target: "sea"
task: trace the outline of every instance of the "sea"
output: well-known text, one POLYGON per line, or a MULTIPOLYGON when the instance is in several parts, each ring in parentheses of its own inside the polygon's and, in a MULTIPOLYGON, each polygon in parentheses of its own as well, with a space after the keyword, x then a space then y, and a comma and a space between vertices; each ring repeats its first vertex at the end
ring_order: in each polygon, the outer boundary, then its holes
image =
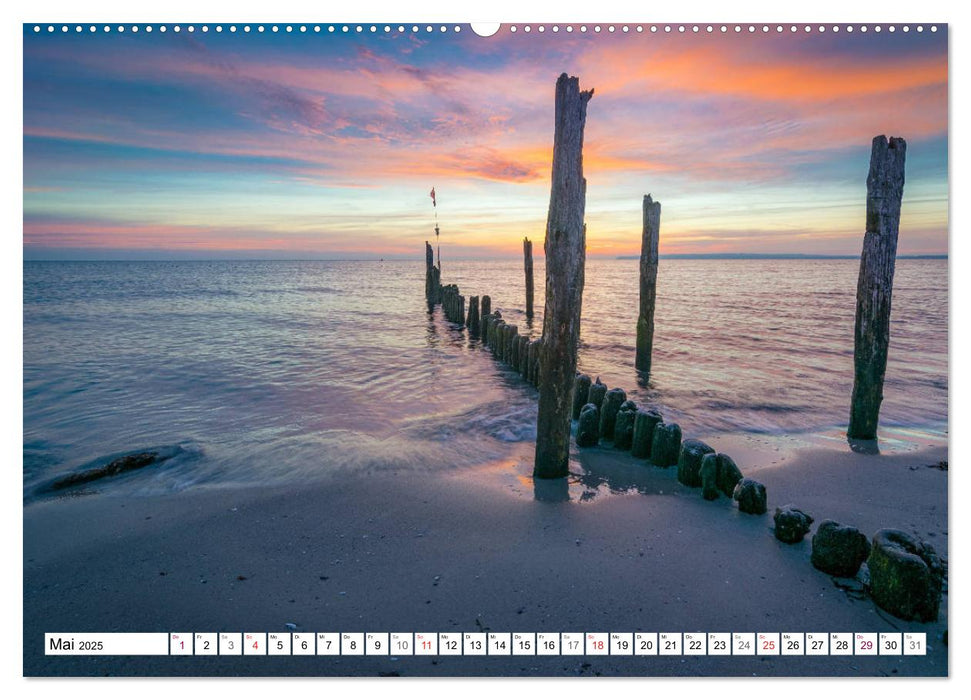
MULTIPOLYGON (((424 298, 424 260, 409 261, 25 262, 23 269, 23 463, 25 496, 57 477, 135 451, 158 449, 172 457, 157 468, 119 480, 126 492, 151 494, 195 488, 299 483, 336 477, 369 478, 406 470, 434 475, 490 463, 527 448, 535 440, 536 390, 495 360, 466 330, 445 320, 439 308, 429 311, 424 298)), ((858 261, 846 259, 660 260, 653 365, 648 378, 633 369, 638 292, 638 261, 588 259, 583 297, 579 370, 625 391, 639 405, 656 407, 688 435, 713 439, 722 434, 758 435, 781 440, 845 434, 853 379, 853 337, 858 261)), ((948 439, 948 261, 943 259, 902 259, 897 262, 881 429, 893 441, 948 439)), ((522 260, 444 260, 442 282, 458 284, 464 295, 491 295, 493 308, 533 338, 542 333, 545 270, 542 259, 536 261, 536 315, 527 322, 522 260)))

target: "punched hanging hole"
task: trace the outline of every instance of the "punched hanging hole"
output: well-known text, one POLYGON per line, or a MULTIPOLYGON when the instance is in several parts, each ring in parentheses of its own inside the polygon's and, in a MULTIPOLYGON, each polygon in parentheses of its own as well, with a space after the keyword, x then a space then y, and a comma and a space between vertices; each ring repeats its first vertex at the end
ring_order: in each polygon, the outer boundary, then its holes
POLYGON ((501 23, 472 23, 471 28, 474 33, 481 37, 488 37, 492 36, 498 32, 501 26, 501 23))

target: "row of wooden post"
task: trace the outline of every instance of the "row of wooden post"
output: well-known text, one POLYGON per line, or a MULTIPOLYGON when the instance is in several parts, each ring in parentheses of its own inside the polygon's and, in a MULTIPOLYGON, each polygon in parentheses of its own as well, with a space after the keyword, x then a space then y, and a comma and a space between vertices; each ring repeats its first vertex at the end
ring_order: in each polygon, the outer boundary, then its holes
MULTIPOLYGON (((468 312, 465 311, 465 299, 456 284, 438 285, 437 290, 426 292, 429 298, 439 298, 446 320, 465 326, 471 335, 480 337, 483 346, 489 348, 497 359, 508 365, 534 386, 538 387, 543 343, 542 339, 533 339, 519 333, 518 326, 507 323, 498 309, 493 312, 491 297, 487 295, 481 297, 473 296, 469 297, 468 312)), ((429 266, 428 277, 433 277, 434 266, 429 266)), ((426 288, 430 288, 432 282, 426 279, 426 288)))
MULTIPOLYGON (((556 83, 551 197, 545 238, 546 290, 542 340, 531 341, 519 335, 517 327, 504 323, 499 312, 479 312, 477 297, 465 316, 465 301, 455 285, 440 286, 440 270, 433 265, 426 242, 426 293, 430 304, 437 290, 447 318, 482 333, 484 342, 502 359, 540 387, 534 477, 551 478, 567 476, 585 266, 585 182, 582 165, 582 148, 587 104, 594 90, 580 91, 578 79, 563 73, 556 83)), ((875 439, 889 344, 890 309, 904 175, 905 140, 881 136, 873 139, 868 186, 866 231, 858 281, 856 327, 854 342, 855 375, 848 435, 852 438, 875 439)), ((642 372, 650 372, 653 341, 660 217, 660 204, 646 194, 642 208, 643 220, 635 367, 642 372)), ((524 238, 527 321, 533 316, 532 242, 524 238)))
POLYGON ((465 308, 465 297, 460 294, 458 286, 454 284, 440 286, 440 294, 442 307, 446 318, 453 323, 465 324, 466 319, 465 308))

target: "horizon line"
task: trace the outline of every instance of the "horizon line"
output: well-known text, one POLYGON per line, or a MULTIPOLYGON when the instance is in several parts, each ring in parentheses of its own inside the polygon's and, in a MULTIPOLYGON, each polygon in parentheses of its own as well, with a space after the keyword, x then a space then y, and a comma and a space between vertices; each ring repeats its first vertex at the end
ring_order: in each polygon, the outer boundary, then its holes
MULTIPOLYGON (((198 257, 193 258, 177 257, 25 257, 21 258, 23 263, 34 262, 407 262, 424 261, 424 257, 358 258, 295 257, 291 258, 279 257, 198 257)), ((860 255, 839 254, 791 253, 672 253, 658 255, 659 259, 678 260, 850 260, 859 259, 860 255)), ((949 253, 929 253, 925 254, 898 254, 895 259, 949 259, 949 253)), ((469 256, 450 258, 456 262, 479 260, 511 261, 521 259, 516 256, 502 256, 488 257, 469 256)), ((640 260, 640 255, 594 255, 587 258, 597 260, 640 260)), ((545 256, 540 255, 536 258, 545 260, 545 256)))

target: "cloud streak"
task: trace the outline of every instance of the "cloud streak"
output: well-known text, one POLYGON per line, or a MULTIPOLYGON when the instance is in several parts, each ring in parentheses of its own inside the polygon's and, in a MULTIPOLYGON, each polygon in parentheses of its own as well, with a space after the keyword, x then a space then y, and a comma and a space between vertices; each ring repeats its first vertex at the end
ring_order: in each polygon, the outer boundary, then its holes
MULTIPOLYGON (((591 244, 620 249, 629 244, 611 242, 632 226, 613 203, 635 202, 648 189, 667 202, 713 203, 726 192, 747 203, 721 212, 735 232, 750 228, 748 243, 766 245, 779 240, 755 235, 769 222, 798 245, 814 245, 765 213, 780 205, 776 189, 790 187, 789 200, 815 192, 830 199, 858 198, 870 138, 878 133, 903 134, 918 152, 922 146, 945 164, 917 182, 938 204, 922 207, 918 223, 923 231, 937 231, 937 246, 946 249, 947 37, 633 36, 512 36, 505 32, 490 42, 473 37, 319 37, 312 42, 283 37, 89 37, 83 42, 25 35, 25 211, 29 217, 57 216, 106 222, 102 231, 64 221, 60 233, 25 222, 24 240, 45 237, 43 245, 142 245, 183 246, 191 234, 214 247, 250 244, 227 208, 236 189, 239 209, 275 217, 272 230, 300 230, 306 216, 319 215, 315 246, 341 248, 350 230, 367 251, 396 244, 371 231, 377 225, 420 240, 422 233, 401 228, 409 212, 426 205, 419 194, 434 183, 441 192, 455 193, 457 226, 478 232, 480 219, 491 219, 494 233, 475 233, 474 246, 511 251, 524 228, 541 226, 548 198, 552 124, 552 84, 564 68, 598 90, 589 111, 585 150, 591 244), (141 229, 119 213, 117 195, 127 192, 150 217, 141 229), (154 228, 164 207, 173 209, 169 227, 154 228), (359 212, 357 222, 336 221, 348 211, 359 212)), ((684 231, 698 211, 665 206, 665 223, 684 231)), ((846 218, 824 224, 845 238, 859 226, 846 218)), ((722 245, 742 247, 747 242, 713 228, 722 245)), ((681 238, 683 246, 706 246, 701 234, 681 238)), ((260 225, 267 244, 290 245, 260 225)), ((831 236, 820 235, 817 246, 833 245, 831 236)))

